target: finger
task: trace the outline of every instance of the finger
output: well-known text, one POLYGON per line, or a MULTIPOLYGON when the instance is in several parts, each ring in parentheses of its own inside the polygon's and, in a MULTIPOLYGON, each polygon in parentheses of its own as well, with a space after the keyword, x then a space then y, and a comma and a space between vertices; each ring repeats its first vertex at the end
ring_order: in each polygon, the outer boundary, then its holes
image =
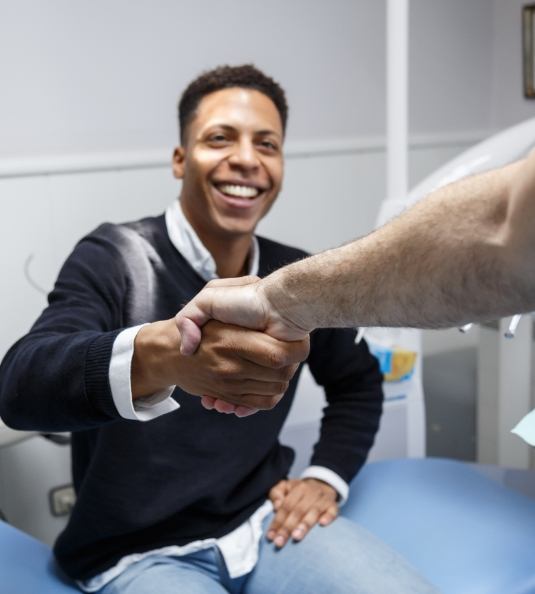
POLYGON ((283 548, 290 538, 290 534, 283 525, 277 531, 273 539, 273 544, 279 549, 283 548))
POLYGON ((305 360, 308 356, 310 348, 309 336, 301 340, 288 342, 278 340, 265 334, 244 331, 242 338, 243 351, 243 357, 248 360, 260 366, 277 369, 300 363, 305 360))
POLYGON ((285 498, 283 507, 290 511, 280 525, 273 528, 278 532, 273 539, 277 546, 284 546, 286 535, 290 534, 295 541, 302 540, 314 525, 318 523, 324 513, 326 521, 330 522, 335 518, 339 508, 336 503, 332 501, 330 495, 325 495, 324 491, 316 487, 308 480, 303 481, 297 481, 291 495, 285 498))
POLYGON ((205 396, 201 397, 201 405, 208 410, 215 410, 218 412, 233 412, 237 417, 242 418, 253 415, 260 410, 243 405, 232 405, 221 399, 205 396), (228 407, 230 406, 234 406, 234 410, 227 409, 223 411, 221 407, 228 407))
POLYGON ((259 410, 259 409, 241 405, 237 406, 234 412, 234 413, 237 417, 242 418, 250 416, 255 414, 260 411, 259 410))
POLYGON ((292 529, 291 534, 292 539, 296 541, 302 540, 308 533, 318 522, 321 515, 320 508, 314 507, 303 516, 296 526, 292 529))
POLYGON ((201 398, 201 404, 204 408, 208 410, 212 410, 214 407, 215 402, 217 399, 213 397, 204 395, 201 398))
MULTIPOLYGON (((275 383, 275 382, 288 384, 298 368, 298 364, 294 364, 279 368, 275 368, 265 367, 235 356, 235 359, 221 360, 213 367, 212 374, 218 376, 218 379, 227 384, 231 384, 232 389, 241 387, 241 389, 234 389, 235 393, 255 392, 254 385, 248 385, 247 389, 244 383, 249 381, 263 383, 275 383)), ((282 387, 280 391, 284 391, 282 387)))
POLYGON ((289 483, 285 480, 280 480, 270 491, 268 497, 272 501, 274 509, 277 510, 280 506, 289 489, 289 483))
POLYGON ((220 399, 216 399, 214 403, 214 409, 218 412, 222 413, 227 414, 233 413, 236 409, 236 406, 233 404, 220 399))
POLYGON ((285 505, 285 498, 283 498, 269 527, 267 534, 267 538, 270 540, 274 540, 284 524, 284 522, 289 512, 285 505))
MULTIPOLYGON (((291 529, 297 525, 298 520, 289 520, 292 516, 296 514, 296 509, 299 505, 303 497, 303 491, 298 481, 292 481, 290 490, 284 498, 276 514, 270 527, 270 534, 276 546, 280 547, 284 546, 290 535, 291 529)), ((300 519, 304 513, 298 512, 300 519)))
POLYGON ((327 510, 323 512, 318 521, 321 526, 326 526, 330 524, 337 518, 338 514, 338 504, 332 504, 327 510))
POLYGON ((277 369, 300 363, 308 356, 310 348, 310 341, 308 336, 300 340, 290 341, 278 340, 259 330, 253 330, 234 324, 223 323, 215 320, 210 320, 203 331, 203 339, 205 330, 208 337, 212 336, 220 339, 224 338, 227 346, 232 345, 233 350, 243 359, 263 368, 277 369))
POLYGON ((310 508, 301 501, 286 517, 283 524, 278 529, 274 541, 277 546, 283 546, 291 535, 296 540, 303 538, 310 528, 316 523, 319 518, 320 512, 316 507, 310 508))
POLYGON ((217 397, 217 400, 235 405, 236 407, 243 406, 249 409, 253 409, 257 412, 261 410, 270 410, 275 407, 284 395, 283 393, 275 395, 267 395, 249 394, 237 395, 231 394, 217 397))
POLYGON ((289 385, 289 381, 265 381, 254 379, 232 380, 226 380, 221 388, 221 397, 226 400, 226 394, 232 397, 240 397, 246 394, 253 394, 259 397, 270 397, 285 393, 288 389, 289 385))

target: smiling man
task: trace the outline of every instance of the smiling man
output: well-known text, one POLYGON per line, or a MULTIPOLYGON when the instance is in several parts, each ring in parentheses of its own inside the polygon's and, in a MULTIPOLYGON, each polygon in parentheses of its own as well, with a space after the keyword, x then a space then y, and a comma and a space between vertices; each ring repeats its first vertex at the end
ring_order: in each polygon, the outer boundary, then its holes
MULTIPOLYGON (((194 297, 209 280, 250 274, 262 276, 305 255, 302 251, 254 235, 255 227, 273 204, 281 188, 283 172, 282 150, 287 114, 285 95, 279 85, 252 66, 220 67, 197 78, 184 92, 179 107, 181 146, 174 151, 173 172, 183 182, 179 201, 174 201, 164 215, 122 225, 105 224, 82 240, 65 263, 45 310, 30 332, 9 351, 0 369, 0 413, 9 425, 26 429, 72 431, 73 468, 77 499, 70 521, 54 547, 59 564, 87 591, 108 594, 286 593, 381 594, 434 592, 402 559, 355 524, 337 516, 338 507, 347 496, 349 482, 364 463, 378 427, 382 400, 380 373, 364 342, 354 345, 354 330, 320 330, 310 337, 309 367, 326 392, 327 403, 310 466, 299 479, 287 479, 294 454, 277 440, 295 393, 298 363, 308 355, 309 341, 282 342, 265 335, 210 321, 203 329, 202 345, 192 358, 180 354, 181 341, 173 317, 179 305, 194 297), (222 397, 240 392, 255 406, 284 397, 275 409, 244 418, 204 410, 198 396, 222 397)), ((216 407, 225 413, 224 401, 216 407)))

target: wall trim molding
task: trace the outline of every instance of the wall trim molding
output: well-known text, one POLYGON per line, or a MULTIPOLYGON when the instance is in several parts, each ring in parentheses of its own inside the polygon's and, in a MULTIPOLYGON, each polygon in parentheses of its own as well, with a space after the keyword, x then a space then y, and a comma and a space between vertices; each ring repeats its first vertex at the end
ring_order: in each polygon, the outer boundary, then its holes
MULTIPOLYGON (((166 168, 170 166, 172 148, 133 151, 84 153, 79 154, 0 159, 0 178, 11 178, 113 171, 121 170, 166 168)), ((339 138, 288 142, 285 148, 286 159, 295 159, 384 152, 386 148, 386 139, 382 136, 339 138)), ((467 131, 412 135, 409 141, 410 150, 419 150, 457 146, 461 147, 470 146, 485 139, 492 134, 495 130, 471 130, 467 131)))

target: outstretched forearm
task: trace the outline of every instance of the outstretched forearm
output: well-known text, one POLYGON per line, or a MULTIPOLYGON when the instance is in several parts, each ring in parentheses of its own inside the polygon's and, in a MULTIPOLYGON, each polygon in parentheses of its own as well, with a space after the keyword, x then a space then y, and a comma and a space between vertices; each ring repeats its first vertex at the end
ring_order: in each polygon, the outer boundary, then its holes
POLYGON ((261 289, 272 306, 287 319, 305 329, 334 326, 390 326, 445 327, 535 310, 535 160, 534 156, 505 168, 461 181, 441 189, 390 223, 366 237, 336 249, 325 252, 279 270, 261 282, 261 289))

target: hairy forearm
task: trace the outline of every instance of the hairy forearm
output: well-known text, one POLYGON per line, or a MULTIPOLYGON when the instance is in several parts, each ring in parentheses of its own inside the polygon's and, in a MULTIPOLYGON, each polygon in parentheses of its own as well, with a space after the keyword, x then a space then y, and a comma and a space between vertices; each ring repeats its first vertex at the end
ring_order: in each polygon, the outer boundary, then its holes
MULTIPOLYGON (((438 191, 390 223, 365 238, 307 259, 276 272, 263 281, 262 290, 278 311, 303 328, 335 326, 394 326, 443 327, 494 318, 535 309, 535 280, 524 263, 530 258, 531 269, 535 268, 534 247, 524 239, 533 235, 533 218, 520 239, 512 201, 528 200, 526 189, 519 188, 518 176, 527 176, 526 163, 517 163, 506 168, 461 181, 438 191)), ((516 217, 525 223, 525 203, 516 217)))

